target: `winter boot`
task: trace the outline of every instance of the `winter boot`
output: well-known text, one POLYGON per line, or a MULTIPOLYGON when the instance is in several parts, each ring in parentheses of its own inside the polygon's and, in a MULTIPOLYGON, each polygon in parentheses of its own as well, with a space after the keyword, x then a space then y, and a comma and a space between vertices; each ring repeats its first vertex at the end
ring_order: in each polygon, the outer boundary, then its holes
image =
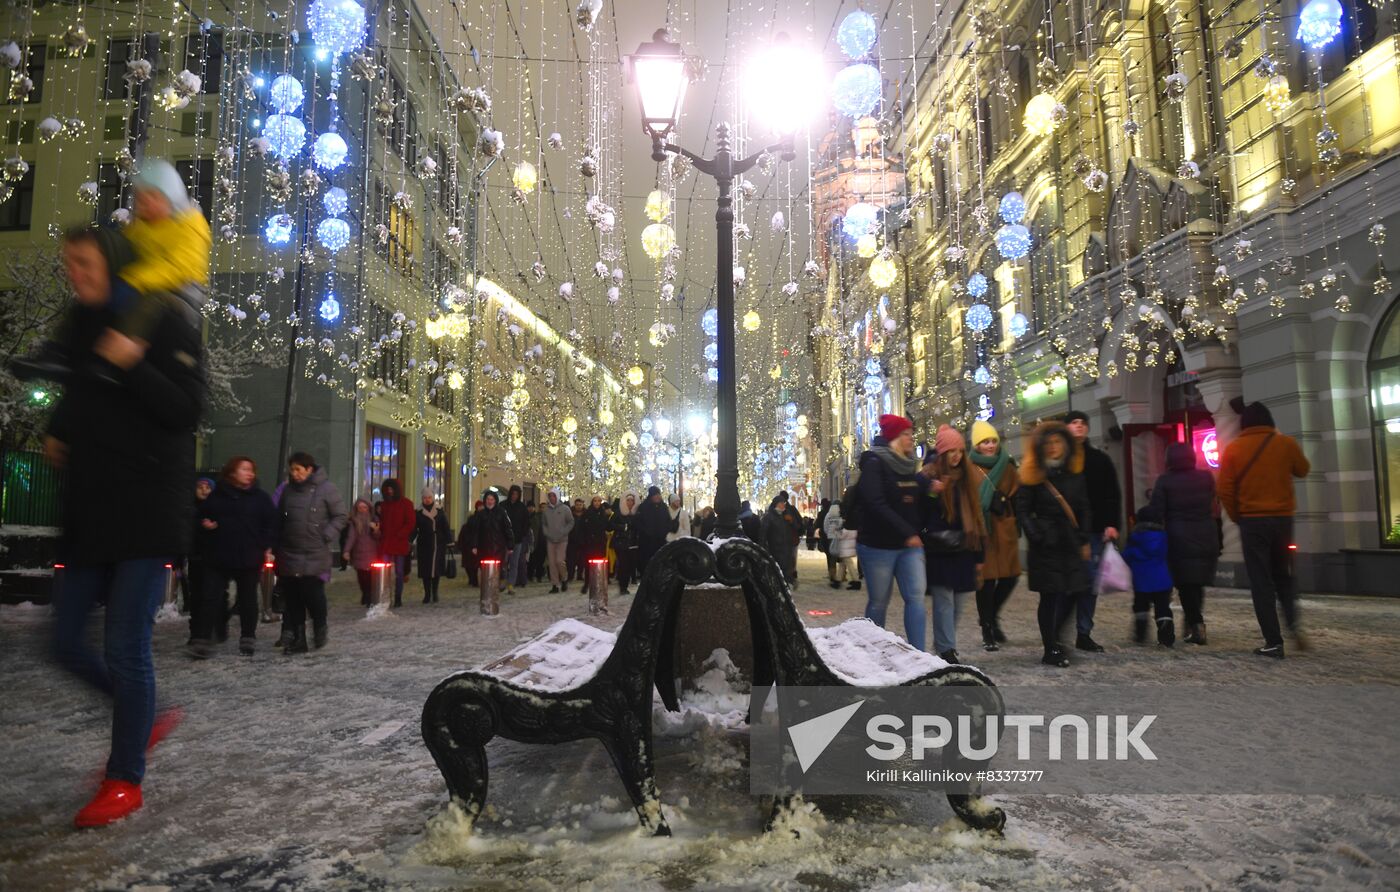
POLYGON ((192 659, 203 660, 210 658, 213 654, 213 643, 207 639, 195 638, 190 640, 187 646, 187 653, 192 659))
POLYGON ((105 779, 94 798, 78 812, 73 823, 79 828, 92 828, 105 826, 123 818, 142 807, 142 797, 140 785, 121 780, 105 779))
POLYGON ((1202 646, 1207 645, 1206 627, 1204 623, 1191 624, 1189 630, 1183 638, 1184 643, 1202 646))
POLYGON ((315 649, 321 649, 325 647, 328 641, 328 624, 322 624, 314 627, 313 642, 315 649))
POLYGON ((834 579, 829 582, 830 588, 835 589, 840 589, 840 582, 834 579))
POLYGON ((251 637, 240 637, 238 646, 240 655, 247 656, 252 656, 255 652, 255 638, 251 637))
POLYGON ((283 655, 289 655, 307 653, 309 649, 306 633, 305 626, 301 625, 291 630, 291 637, 287 644, 283 650, 283 655))
POLYGON ((1148 621, 1148 614, 1145 612, 1135 612, 1133 619, 1133 641, 1138 644, 1143 644, 1147 641, 1148 621))
POLYGON ((855 591, 860 590, 861 586, 861 582, 857 580, 854 580, 849 582, 847 586, 848 590, 855 591))
POLYGON ((992 624, 982 624, 981 626, 984 650, 987 652, 995 652, 999 650, 999 646, 996 640, 992 624))
POLYGON ((1088 633, 1084 633, 1077 636, 1075 645, 1076 649, 1089 652, 1102 653, 1106 650, 1104 647, 1093 640, 1088 633))
POLYGON ((992 624, 994 639, 999 644, 1005 644, 1008 640, 998 621, 994 621, 992 624))
POLYGON ((292 642, 293 634, 291 626, 283 625, 280 631, 279 637, 275 643, 274 648, 284 648, 292 642))
POLYGON ((1176 638, 1173 619, 1170 617, 1161 617, 1156 619, 1157 629, 1157 641, 1160 646, 1171 647, 1174 645, 1176 638))
POLYGON ((548 593, 555 594, 559 593, 559 589, 558 586, 552 586, 548 593))
POLYGON ((1065 652, 1059 648, 1050 648, 1045 650, 1041 662, 1042 664, 1061 668, 1066 668, 1071 664, 1065 652))

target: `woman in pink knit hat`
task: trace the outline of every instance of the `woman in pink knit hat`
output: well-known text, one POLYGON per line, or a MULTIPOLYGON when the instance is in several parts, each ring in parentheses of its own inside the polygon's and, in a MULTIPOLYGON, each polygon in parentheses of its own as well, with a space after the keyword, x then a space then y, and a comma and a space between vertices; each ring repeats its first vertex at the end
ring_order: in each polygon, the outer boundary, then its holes
POLYGON ((932 597, 934 651, 949 663, 959 663, 956 647, 956 626, 966 600, 977 588, 977 578, 986 539, 986 530, 979 493, 984 473, 966 458, 964 439, 958 431, 945 423, 938 430, 933 451, 925 455, 922 476, 929 480, 929 497, 924 500, 923 524, 926 556, 928 594, 932 597))

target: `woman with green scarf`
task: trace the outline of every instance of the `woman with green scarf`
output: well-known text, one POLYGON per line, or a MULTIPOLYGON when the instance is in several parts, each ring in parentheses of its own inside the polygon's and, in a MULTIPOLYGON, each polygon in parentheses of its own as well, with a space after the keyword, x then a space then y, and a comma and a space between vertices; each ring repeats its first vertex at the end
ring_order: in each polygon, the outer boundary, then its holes
POLYGON ((998 433, 988 422, 978 420, 972 425, 970 439, 975 446, 969 457, 985 474, 979 493, 988 533, 976 601, 984 648, 988 652, 996 651, 1007 639, 999 624, 999 612, 1014 590, 1022 571, 1019 559, 1019 532, 1013 498, 1020 484, 1017 467, 1003 448, 998 433))

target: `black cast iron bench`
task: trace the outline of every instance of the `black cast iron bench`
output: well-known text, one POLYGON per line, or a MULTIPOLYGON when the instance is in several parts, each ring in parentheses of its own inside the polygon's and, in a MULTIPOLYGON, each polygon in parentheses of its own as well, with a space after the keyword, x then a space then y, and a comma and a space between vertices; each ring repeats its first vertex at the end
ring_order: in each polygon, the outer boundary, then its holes
MULTIPOLYGON (((922 653, 863 619, 809 633, 801 621, 779 567, 762 549, 746 539, 727 540, 716 549, 689 537, 666 545, 651 560, 623 626, 615 635, 573 620, 564 620, 485 667, 455 673, 438 684, 425 703, 422 720, 423 739, 444 776, 454 802, 474 821, 485 803, 488 775, 485 745, 496 736, 527 743, 559 743, 593 737, 603 743, 632 800, 642 827, 659 836, 670 835, 655 782, 651 719, 653 685, 669 710, 679 709, 671 667, 678 599, 686 587, 713 580, 743 587, 754 645, 754 685, 963 685, 993 688, 991 680, 973 667, 951 665, 922 653), (853 647, 890 670, 879 678, 861 677, 834 658, 836 653, 853 647)), ((971 795, 949 794, 950 806, 970 827, 998 831, 1004 826, 1004 813, 971 795)))

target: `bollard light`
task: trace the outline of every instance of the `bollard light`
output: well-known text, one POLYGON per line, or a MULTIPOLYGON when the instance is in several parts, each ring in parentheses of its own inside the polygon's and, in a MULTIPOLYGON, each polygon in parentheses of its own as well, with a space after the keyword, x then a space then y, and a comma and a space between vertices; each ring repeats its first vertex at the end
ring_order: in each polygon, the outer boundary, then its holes
POLYGON ((480 598, 480 610, 483 615, 495 616, 499 614, 499 598, 501 561, 497 559, 485 559, 480 562, 479 578, 481 591, 480 598))
POLYGON ((393 564, 387 562, 371 562, 371 594, 372 606, 389 606, 389 583, 392 573, 393 564))
POLYGON ((267 560, 262 566, 259 582, 261 613, 261 622, 265 623, 280 622, 280 614, 274 611, 272 601, 276 582, 275 563, 267 560))
POLYGON ((608 562, 603 557, 588 560, 588 575, 587 590, 589 601, 589 613, 593 615, 609 613, 608 606, 608 589, 609 585, 608 562))
POLYGON ((179 592, 178 579, 172 563, 166 563, 164 566, 164 604, 173 604, 177 602, 179 592))

